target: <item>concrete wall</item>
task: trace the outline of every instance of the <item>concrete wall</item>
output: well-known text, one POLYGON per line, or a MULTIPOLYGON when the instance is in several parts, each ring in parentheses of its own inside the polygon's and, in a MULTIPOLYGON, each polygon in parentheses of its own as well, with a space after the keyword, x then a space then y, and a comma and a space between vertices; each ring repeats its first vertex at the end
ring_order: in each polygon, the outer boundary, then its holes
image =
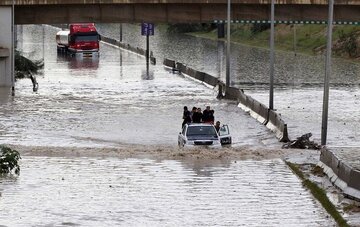
MULTIPOLYGON (((0 7, 0 47, 5 48, 3 49, 11 50, 12 45, 11 24, 11 11, 12 13, 11 7, 7 7, 3 6, 4 7, 0 7)), ((7 51, 8 55, 8 56, 3 55, 0 59, 0 87, 4 87, 4 86, 8 87, 12 85, 11 82, 11 51, 7 51)))
POLYGON ((194 69, 188 67, 181 63, 168 59, 164 59, 163 64, 168 67, 185 74, 195 79, 203 82, 215 87, 218 86, 219 90, 218 98, 224 98, 238 101, 240 107, 246 111, 249 111, 251 116, 270 129, 275 133, 277 138, 282 142, 289 142, 287 127, 285 123, 282 119, 280 114, 276 113, 275 111, 269 110, 267 106, 259 102, 251 97, 247 95, 241 90, 237 88, 231 87, 226 87, 224 83, 217 78, 203 72, 198 71, 194 69))

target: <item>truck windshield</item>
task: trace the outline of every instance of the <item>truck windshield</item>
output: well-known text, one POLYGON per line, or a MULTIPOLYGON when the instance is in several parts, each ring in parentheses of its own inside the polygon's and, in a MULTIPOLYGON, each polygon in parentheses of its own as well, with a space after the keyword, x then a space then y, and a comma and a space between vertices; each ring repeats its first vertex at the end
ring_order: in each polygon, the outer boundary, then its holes
POLYGON ((195 126, 193 127, 189 127, 187 131, 187 136, 205 135, 213 136, 217 137, 217 134, 214 127, 204 126, 195 126))
POLYGON ((74 36, 75 42, 83 42, 94 41, 98 41, 98 35, 87 35, 85 36, 74 36))

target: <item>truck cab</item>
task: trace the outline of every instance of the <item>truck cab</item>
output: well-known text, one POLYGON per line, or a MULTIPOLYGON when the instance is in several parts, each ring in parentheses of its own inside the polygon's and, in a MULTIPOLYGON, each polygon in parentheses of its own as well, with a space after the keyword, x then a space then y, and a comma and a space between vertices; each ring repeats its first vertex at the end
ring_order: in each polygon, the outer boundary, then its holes
POLYGON ((68 52, 71 54, 81 53, 85 55, 89 55, 98 54, 99 50, 99 46, 100 36, 97 31, 94 23, 84 23, 80 24, 69 24, 69 30, 65 31, 59 31, 56 37, 58 48, 58 50, 68 52))
POLYGON ((69 40, 69 50, 73 52, 98 52, 99 50, 99 43, 100 37, 93 23, 88 23, 90 24, 70 24, 69 29, 70 27, 69 40))

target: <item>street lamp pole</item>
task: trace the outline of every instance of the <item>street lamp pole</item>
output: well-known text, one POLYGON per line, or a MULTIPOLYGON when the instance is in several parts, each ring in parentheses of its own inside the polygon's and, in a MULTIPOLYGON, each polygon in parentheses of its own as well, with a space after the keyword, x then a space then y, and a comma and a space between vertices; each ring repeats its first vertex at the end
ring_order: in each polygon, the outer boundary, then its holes
POLYGON ((226 60, 226 87, 230 87, 230 37, 231 15, 231 0, 228 0, 227 7, 227 43, 226 60))
POLYGON ((327 41, 326 60, 326 64, 325 75, 324 84, 323 105, 322 116, 321 141, 321 145, 326 145, 327 136, 328 114, 329 92, 329 81, 331 73, 331 64, 332 42, 332 38, 333 20, 334 0, 329 0, 328 5, 329 3, 329 10, 327 32, 327 41))
POLYGON ((12 4, 11 26, 11 53, 11 87, 12 85, 11 92, 12 96, 16 95, 15 94, 15 57, 15 37, 14 20, 14 14, 15 0, 12 0, 12 4))
POLYGON ((274 38, 275 34, 274 27, 275 7, 275 0, 272 0, 271 3, 271 25, 270 44, 270 80, 269 99, 269 109, 272 110, 274 109, 274 99, 273 95, 274 91, 274 60, 275 56, 274 51, 274 38))

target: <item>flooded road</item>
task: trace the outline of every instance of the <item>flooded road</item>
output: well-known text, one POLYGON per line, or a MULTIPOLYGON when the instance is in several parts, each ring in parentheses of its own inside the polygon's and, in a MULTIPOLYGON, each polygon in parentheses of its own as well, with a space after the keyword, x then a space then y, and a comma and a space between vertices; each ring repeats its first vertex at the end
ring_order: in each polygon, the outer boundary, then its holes
MULTIPOLYGON (((274 96, 274 108, 281 114, 288 126, 289 136, 293 139, 306 133, 312 132, 315 141, 320 142, 324 75, 325 75, 325 58, 321 56, 311 56, 288 52, 277 51, 275 58, 274 96)), ((360 79, 360 64, 341 59, 333 58, 332 63, 332 69, 329 108, 328 139, 328 146, 360 146, 360 139, 358 130, 360 123, 358 116, 359 111, 360 79)), ((195 69, 204 71, 225 81, 225 48, 224 43, 180 34, 167 33, 163 25, 156 25, 155 36, 150 38, 150 45, 155 57, 174 59, 195 69)), ((231 45, 231 85, 241 89, 267 106, 269 101, 269 50, 236 44, 231 45)), ((139 25, 123 24, 123 42, 144 48, 145 40, 140 34, 140 29, 139 25)), ((107 36, 119 39, 119 24, 99 24, 100 31, 107 36)))
POLYGON ((19 178, 0 178, 0 225, 11 226, 298 226, 335 226, 325 212, 306 190, 302 187, 300 182, 280 159, 256 161, 251 160, 235 161, 217 159, 217 160, 203 162, 197 159, 191 161, 126 158, 128 159, 85 157, 43 157, 25 156, 22 160, 22 172, 19 178))
POLYGON ((21 50, 35 59, 41 59, 44 54, 45 64, 44 75, 38 78, 40 88, 37 93, 32 93, 30 80, 21 80, 16 83, 16 96, 13 100, 4 95, 1 100, 0 121, 0 143, 28 145, 59 146, 118 146, 122 144, 167 144, 177 145, 177 136, 181 129, 183 106, 195 106, 204 108, 209 104, 215 111, 215 119, 229 125, 233 139, 234 145, 265 146, 280 146, 273 134, 237 107, 235 103, 227 101, 220 101, 216 99, 216 91, 192 80, 166 71, 162 65, 151 66, 149 75, 146 75, 145 58, 104 44, 101 45, 100 59, 68 59, 57 55, 55 39, 56 29, 48 26, 43 27, 39 26, 23 26, 22 32, 18 36, 20 41, 18 45, 21 50))
POLYGON ((38 77, 39 91, 33 94, 30 80, 21 80, 16 83, 16 95, 13 99, 1 90, 0 129, 0 143, 23 145, 20 177, 0 177, 0 226, 206 226, 334 226, 333 222, 281 159, 280 144, 269 130, 238 108, 236 103, 216 99, 216 91, 190 79, 166 71, 162 65, 151 66, 149 75, 145 71, 145 58, 101 43, 101 54, 99 59, 70 59, 57 55, 55 40, 56 29, 49 26, 23 26, 18 45, 21 50, 33 59, 45 58, 44 75, 38 77), (228 123, 233 137, 234 147, 219 151, 181 151, 177 149, 177 136, 181 126, 183 105, 204 107, 209 104, 215 111, 215 118, 223 123, 228 123), (145 157, 133 155, 142 151, 145 157), (120 152, 113 149, 123 148, 120 152))

